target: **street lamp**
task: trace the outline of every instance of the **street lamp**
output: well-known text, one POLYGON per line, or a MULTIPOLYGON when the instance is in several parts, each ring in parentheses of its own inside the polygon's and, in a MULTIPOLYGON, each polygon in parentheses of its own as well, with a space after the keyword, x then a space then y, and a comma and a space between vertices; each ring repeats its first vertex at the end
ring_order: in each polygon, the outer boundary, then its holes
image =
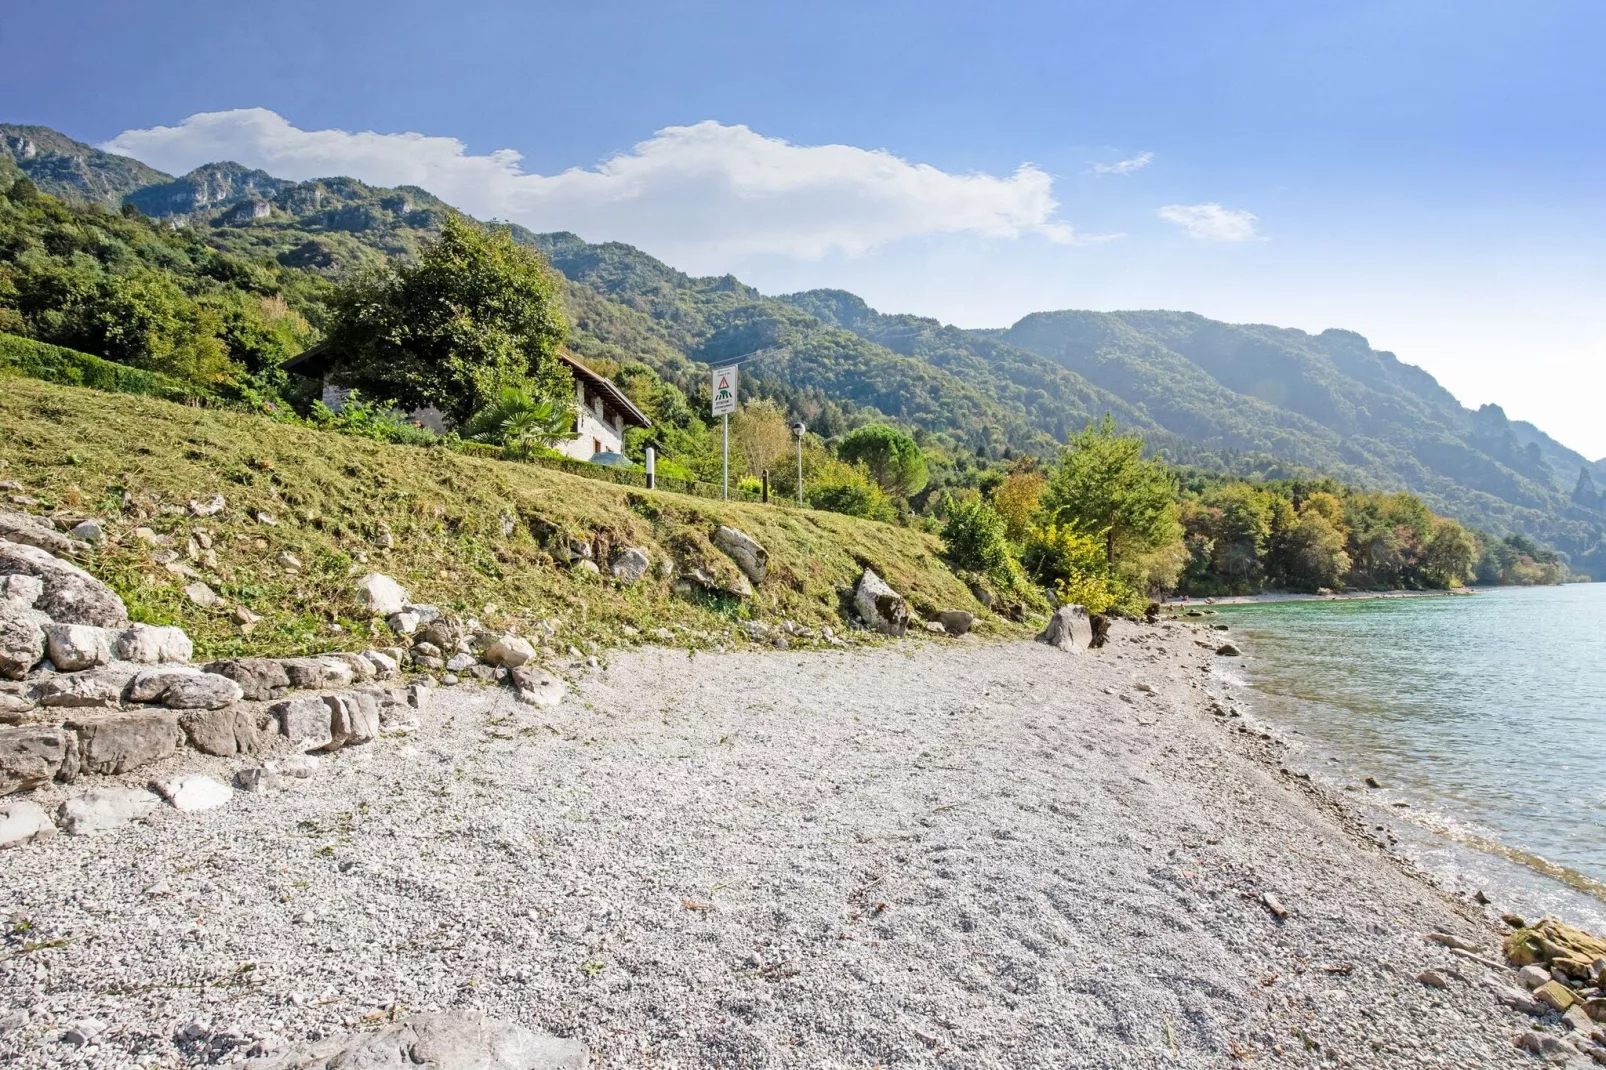
POLYGON ((802 505, 804 501, 802 448, 803 442, 807 429, 803 422, 798 422, 791 426, 797 440, 797 496, 798 504, 802 505))

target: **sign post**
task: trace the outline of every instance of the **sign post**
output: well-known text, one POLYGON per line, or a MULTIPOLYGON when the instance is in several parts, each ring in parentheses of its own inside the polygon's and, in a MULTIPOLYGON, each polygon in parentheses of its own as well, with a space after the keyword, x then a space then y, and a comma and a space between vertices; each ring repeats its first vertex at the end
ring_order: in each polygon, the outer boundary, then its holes
POLYGON ((712 414, 722 418, 722 497, 728 501, 729 469, 729 414, 737 410, 737 365, 714 369, 711 382, 712 414))

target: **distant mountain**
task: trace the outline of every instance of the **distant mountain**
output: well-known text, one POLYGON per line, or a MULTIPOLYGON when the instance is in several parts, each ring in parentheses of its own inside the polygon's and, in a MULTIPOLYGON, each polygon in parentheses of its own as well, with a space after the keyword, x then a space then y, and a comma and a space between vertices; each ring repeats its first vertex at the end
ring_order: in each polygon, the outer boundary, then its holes
POLYGON ((86 201, 113 207, 120 205, 124 197, 143 188, 170 181, 172 177, 129 158, 107 153, 71 139, 48 127, 23 125, 0 124, 0 152, 13 160, 21 171, 42 191, 65 200, 86 201))
MULTIPOLYGON (((904 422, 951 446, 995 457, 1021 451, 1049 455, 1068 433, 1109 412, 1179 462, 1242 474, 1328 474, 1356 484, 1419 493, 1431 507, 1497 533, 1521 531, 1564 549, 1584 569, 1606 574, 1606 462, 1593 462, 1493 405, 1469 411, 1427 373, 1345 331, 1306 332, 1263 325, 1231 325, 1184 312, 1041 311, 1003 330, 963 330, 925 317, 880 313, 853 294, 835 289, 770 297, 732 277, 692 277, 622 242, 591 244, 569 233, 538 234, 514 225, 514 239, 538 248, 566 278, 573 348, 588 359, 644 362, 695 396, 710 363, 741 359, 749 390, 779 399, 827 433, 876 414, 904 422)), ((415 251, 452 209, 422 188, 383 189, 343 177, 295 183, 230 162, 208 164, 177 179, 38 127, 0 126, 0 166, 16 165, 44 191, 71 200, 120 205, 194 229, 216 248, 331 277, 415 251)))

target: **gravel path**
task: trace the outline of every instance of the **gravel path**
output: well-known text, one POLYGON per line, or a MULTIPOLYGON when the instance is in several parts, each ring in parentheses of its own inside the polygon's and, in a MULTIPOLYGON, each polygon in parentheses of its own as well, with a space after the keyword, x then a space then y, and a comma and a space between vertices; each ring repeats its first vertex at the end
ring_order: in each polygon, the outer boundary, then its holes
MULTIPOLYGON (((0 1036, 6 1066, 145 1066, 232 1059, 383 1018, 390 1008, 470 1007, 587 1042, 597 1066, 1225 1067, 1229 1066, 1504 1067, 1524 1064, 1511 1039, 1529 1022, 1494 1003, 1474 965, 1422 940, 1429 930, 1453 931, 1490 949, 1496 936, 1475 912, 1409 877, 1256 755, 1265 742, 1207 710, 1212 656, 1189 627, 1120 627, 1106 651, 1073 656, 1032 643, 914 642, 849 652, 699 654, 651 649, 619 653, 555 710, 521 708, 499 691, 444 690, 422 717, 422 732, 329 757, 316 778, 199 815, 171 812, 98 839, 62 838, 0 855, 0 907, 14 932, 0 965, 0 1016, 28 1011, 28 1023, 0 1036), (106 1026, 80 1048, 58 1036, 84 1018, 106 1026), (1259 897, 1268 890, 1291 914, 1280 923, 1259 897), (1443 991, 1415 980, 1425 968, 1445 975, 1443 991)), ((229 763, 190 755, 181 767, 227 774, 229 763)))

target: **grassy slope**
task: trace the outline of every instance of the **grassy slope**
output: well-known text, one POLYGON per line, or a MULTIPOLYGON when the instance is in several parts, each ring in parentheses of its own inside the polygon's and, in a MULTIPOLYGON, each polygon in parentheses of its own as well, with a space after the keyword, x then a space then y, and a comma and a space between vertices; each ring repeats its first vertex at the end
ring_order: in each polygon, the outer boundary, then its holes
POLYGON ((650 494, 531 466, 462 456, 437 449, 396 446, 274 423, 263 418, 14 378, 0 379, 0 479, 15 480, 41 502, 33 510, 111 519, 109 541, 86 565, 121 592, 136 619, 183 625, 197 641, 198 656, 295 653, 366 645, 372 623, 358 618, 348 595, 353 576, 370 569, 396 576, 415 597, 530 634, 541 619, 560 618, 562 642, 616 641, 626 627, 680 626, 678 641, 693 645, 724 637, 737 616, 842 627, 843 594, 865 564, 876 569, 921 612, 963 607, 979 614, 983 631, 1015 628, 981 609, 963 583, 941 562, 939 541, 922 533, 828 513, 715 502, 672 494, 650 494), (648 545, 656 565, 667 553, 729 572, 731 565, 706 539, 722 521, 750 532, 770 550, 772 571, 749 607, 720 599, 676 597, 658 572, 632 589, 557 567, 534 532, 551 530, 603 539, 613 546, 648 545), (189 536, 201 528, 212 536, 217 566, 193 565, 217 592, 265 617, 250 636, 241 636, 224 609, 201 610, 183 599, 185 580, 152 561, 153 548, 132 535, 140 523, 170 537, 182 557, 189 536), (188 517, 183 505, 223 493, 227 511, 204 520, 188 517), (287 550, 303 563, 299 574, 289 573, 277 560, 287 550), (376 546, 381 522, 394 533, 394 550, 376 546), (265 527, 247 514, 266 509, 279 523, 265 527), (511 535, 502 536, 503 517, 519 521, 511 535), (126 512, 120 504, 125 489, 135 502, 126 512))

